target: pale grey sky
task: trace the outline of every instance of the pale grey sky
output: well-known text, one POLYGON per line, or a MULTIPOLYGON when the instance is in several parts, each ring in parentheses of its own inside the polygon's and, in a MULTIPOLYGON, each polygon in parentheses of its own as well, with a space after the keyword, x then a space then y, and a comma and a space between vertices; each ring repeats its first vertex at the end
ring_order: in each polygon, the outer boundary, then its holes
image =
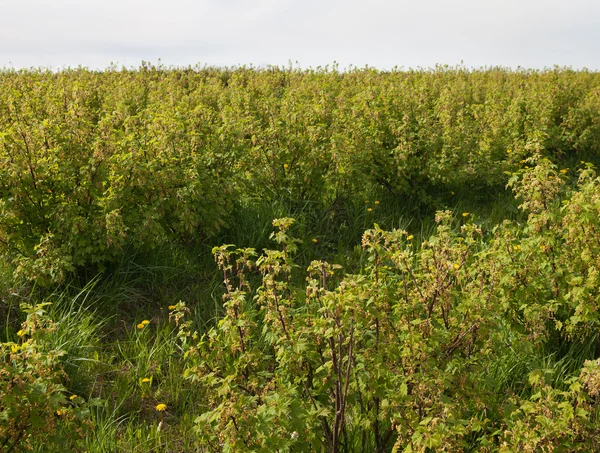
POLYGON ((112 62, 127 66, 138 66, 142 60, 169 65, 288 65, 289 60, 299 67, 322 66, 337 61, 341 68, 367 65, 384 69, 396 66, 407 68, 432 67, 437 63, 455 65, 463 61, 466 67, 496 66, 542 68, 557 65, 600 70, 600 1, 594 0, 334 0, 0 0, 0 66, 19 68, 34 66, 57 68, 80 65, 102 69, 112 62))

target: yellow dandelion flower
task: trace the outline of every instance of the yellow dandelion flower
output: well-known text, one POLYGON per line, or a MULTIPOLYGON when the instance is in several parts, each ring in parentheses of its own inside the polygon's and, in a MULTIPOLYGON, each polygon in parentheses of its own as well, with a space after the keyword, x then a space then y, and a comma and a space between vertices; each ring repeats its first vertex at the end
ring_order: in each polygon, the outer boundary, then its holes
POLYGON ((162 412, 166 410, 167 406, 166 404, 161 403, 157 405, 156 406, 155 408, 157 412, 162 412))
POLYGON ((377 200, 375 200, 374 203, 375 205, 379 205, 381 203, 377 200))
POLYGON ((507 154, 511 154, 512 152, 512 150, 511 149, 507 149, 506 153, 507 151, 507 154))
POLYGON ((580 161, 581 164, 585 164, 585 161, 580 161))
POLYGON ((568 171, 568 169, 561 169, 560 172, 562 174, 566 174, 568 171))
POLYGON ((470 213, 468 212, 464 212, 463 211, 462 216, 465 217, 469 216, 470 213))
POLYGON ((461 266, 457 263, 456 262, 453 266, 455 270, 458 270, 460 267, 461 266))
POLYGON ((173 310, 177 307, 174 305, 169 305, 168 308, 169 310, 173 310))
POLYGON ((66 409, 60 409, 56 411, 56 413, 58 416, 62 416, 66 414, 66 409))
POLYGON ((26 333, 24 329, 22 329, 17 332, 17 336, 22 337, 26 334, 26 333))
POLYGON ((145 326, 146 325, 141 323, 137 325, 137 329, 144 329, 145 326))
POLYGON ((372 208, 368 208, 367 210, 368 212, 372 212, 372 208))
POLYGON ((455 195, 455 192, 453 191, 451 191, 451 195, 455 195))
POLYGON ((287 163, 283 165, 284 169, 288 169, 289 167, 289 166, 287 163))
POLYGON ((318 244, 318 239, 314 238, 313 237, 312 242, 316 244, 317 242, 318 244))
POLYGON ((75 395, 71 395, 69 399, 72 401, 77 398, 77 395, 73 394, 75 395))
POLYGON ((148 320, 143 320, 141 323, 141 324, 146 325, 147 325, 151 322, 148 320))
POLYGON ((414 235, 409 235, 408 237, 407 235, 407 240, 412 240, 414 237, 414 235))
POLYGON ((151 382, 151 379, 149 378, 144 378, 140 381, 143 383, 147 383, 151 382))
POLYGON ((13 354, 18 352, 20 348, 19 345, 15 344, 12 344, 11 347, 11 353, 13 353, 13 354))

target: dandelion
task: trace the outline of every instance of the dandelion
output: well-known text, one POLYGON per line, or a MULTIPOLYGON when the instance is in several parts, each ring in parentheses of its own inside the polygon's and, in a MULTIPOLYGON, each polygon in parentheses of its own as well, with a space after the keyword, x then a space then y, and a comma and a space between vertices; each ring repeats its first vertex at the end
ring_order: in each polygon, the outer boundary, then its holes
POLYGON ((78 396, 74 394, 72 395, 71 395, 69 399, 72 401, 76 399, 77 397, 78 396))
POLYGON ((562 174, 566 174, 568 171, 568 169, 561 169, 560 172, 562 174))
POLYGON ((149 324, 151 322, 148 320, 144 320, 140 323, 143 324, 145 326, 149 324))
POLYGON ((451 195, 455 195, 455 192, 453 191, 451 191, 451 195))
POLYGON ((465 217, 469 216, 470 213, 468 212, 464 212, 463 211, 462 216, 465 217))
POLYGON ((314 238, 313 237, 312 242, 316 244, 317 242, 318 244, 318 239, 314 238))
POLYGON ((507 151, 507 154, 511 154, 512 152, 512 150, 511 149, 507 149, 506 153, 507 151))
POLYGON ((453 266, 455 270, 456 270, 460 269, 460 265, 457 263, 456 262, 453 266))
POLYGON ((374 203, 375 205, 379 205, 381 203, 377 200, 375 200, 374 203))
POLYGON ((372 208, 368 208, 367 210, 368 212, 372 212, 373 209, 372 208))
POLYGON ((146 324, 141 323, 137 325, 137 329, 144 329, 145 325, 146 324))
POLYGON ((151 379, 149 378, 144 378, 140 381, 143 383, 147 383, 151 382, 151 379))
POLYGON ((11 347, 11 353, 13 353, 13 354, 18 352, 20 347, 16 344, 12 344, 11 347))
POLYGON ((168 308, 169 310, 173 310, 177 307, 174 305, 169 305, 168 308))
POLYGON ((164 412, 166 410, 167 406, 166 404, 161 403, 157 405, 156 404, 155 410, 159 412, 164 412))
POLYGON ((414 237, 414 235, 409 235, 407 238, 407 240, 412 240, 414 237))
POLYGON ((289 167, 289 166, 287 163, 283 165, 284 169, 288 169, 289 167))
POLYGON ((17 332, 17 336, 22 337, 26 334, 26 333, 24 329, 22 329, 17 332))
POLYGON ((66 414, 66 409, 60 409, 56 411, 56 413, 58 416, 62 416, 66 414))

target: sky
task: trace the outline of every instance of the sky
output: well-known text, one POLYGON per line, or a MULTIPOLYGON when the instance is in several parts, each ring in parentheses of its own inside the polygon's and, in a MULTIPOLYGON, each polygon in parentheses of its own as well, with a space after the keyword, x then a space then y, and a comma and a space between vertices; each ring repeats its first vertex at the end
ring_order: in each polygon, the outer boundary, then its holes
POLYGON ((143 61, 170 66, 213 66, 266 65, 306 68, 337 64, 340 69, 369 66, 381 69, 402 68, 430 68, 438 64, 459 65, 475 68, 490 66, 518 67, 539 69, 562 66, 600 70, 600 1, 594 0, 234 0, 0 0, 0 67, 11 68, 44 67, 54 69, 82 66, 102 70, 110 65, 136 67, 143 61))

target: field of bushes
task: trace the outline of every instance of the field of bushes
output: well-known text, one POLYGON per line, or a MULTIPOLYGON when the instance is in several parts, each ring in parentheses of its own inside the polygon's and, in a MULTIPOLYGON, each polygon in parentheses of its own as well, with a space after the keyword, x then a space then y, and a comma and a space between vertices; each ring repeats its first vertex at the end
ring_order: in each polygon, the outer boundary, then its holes
POLYGON ((600 73, 557 68, 543 71, 438 67, 430 70, 235 68, 167 68, 144 64, 135 70, 0 70, 0 452, 501 452, 600 452, 600 177, 600 73))

